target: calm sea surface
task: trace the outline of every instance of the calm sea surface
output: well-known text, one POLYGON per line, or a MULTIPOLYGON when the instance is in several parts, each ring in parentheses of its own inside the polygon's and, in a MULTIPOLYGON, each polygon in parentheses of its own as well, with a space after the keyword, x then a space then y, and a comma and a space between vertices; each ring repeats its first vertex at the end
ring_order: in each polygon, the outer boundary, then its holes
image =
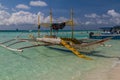
MULTIPOLYGON (((106 69, 110 68, 115 65, 116 62, 119 61, 120 53, 120 41, 118 40, 111 40, 107 42, 106 41, 106 45, 111 45, 111 47, 109 46, 104 47, 102 46, 99 47, 87 56, 92 58, 94 59, 90 61, 79 58, 76 56, 70 51, 63 47, 58 46, 52 47, 46 47, 44 46, 26 49, 22 52, 15 52, 7 50, 4 48, 0 47, 0 80, 88 80, 84 78, 86 74, 88 74, 90 71, 102 69, 106 69)), ((16 38, 14 37, 18 36, 21 38, 28 38, 28 35, 32 33, 35 37, 37 34, 36 32, 0 32, 0 42, 3 42, 9 39, 16 38)), ((91 31, 76 31, 74 37, 78 39, 87 38, 88 38, 88 33, 91 31)), ((55 33, 55 34, 61 37, 63 36, 66 37, 71 37, 71 32, 69 31, 64 31, 62 32, 55 33)), ((22 43, 15 46, 14 45, 15 48, 25 46, 31 44, 26 42, 27 43, 22 43)), ((47 32, 41 32, 41 35, 49 35, 49 32, 45 31, 47 32)))

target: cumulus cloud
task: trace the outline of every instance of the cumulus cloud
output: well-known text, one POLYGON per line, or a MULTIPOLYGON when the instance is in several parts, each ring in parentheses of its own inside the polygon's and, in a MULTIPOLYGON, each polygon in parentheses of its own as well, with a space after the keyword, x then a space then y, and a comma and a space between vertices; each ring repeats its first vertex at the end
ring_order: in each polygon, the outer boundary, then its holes
POLYGON ((111 9, 113 10, 108 10, 107 14, 113 17, 120 17, 120 13, 117 13, 115 10, 111 9))
POLYGON ((31 1, 30 4, 32 6, 41 6, 42 7, 47 6, 47 3, 43 1, 31 1))
POLYGON ((23 9, 29 9, 31 8, 26 5, 22 4, 18 4, 16 7, 16 8, 23 9))
POLYGON ((101 15, 97 15, 96 13, 89 14, 85 14, 84 17, 85 17, 85 21, 81 22, 85 25, 119 25, 120 23, 120 13, 115 11, 116 10, 113 9, 109 10, 105 13, 101 15))
POLYGON ((110 22, 115 24, 118 25, 120 24, 120 13, 119 13, 112 9, 113 10, 108 10, 107 14, 110 16, 109 22, 110 20, 110 22))
POLYGON ((11 13, 11 14, 4 10, 0 11, 0 25, 11 25, 16 24, 14 25, 25 24, 36 24, 37 20, 37 14, 34 14, 26 11, 22 11, 11 13))
POLYGON ((9 19, 8 20, 9 24, 34 24, 36 20, 37 15, 35 14, 31 14, 33 13, 22 11, 18 11, 20 12, 12 13, 9 19))
POLYGON ((0 10, 0 25, 8 25, 8 21, 7 20, 10 16, 10 14, 4 10, 0 10))
MULTIPOLYGON (((38 15, 40 15, 40 19, 41 23, 49 23, 50 21, 50 16, 46 16, 41 12, 39 12, 36 14, 26 11, 22 11, 14 12, 10 14, 10 13, 4 10, 1 10, 0 13, 0 25, 15 25, 30 24, 37 24, 38 20, 37 22, 38 18, 38 15)), ((61 17, 57 19, 61 20, 62 19, 64 21, 67 19, 62 17, 61 19, 61 17)), ((55 21, 55 19, 52 20, 55 21)))

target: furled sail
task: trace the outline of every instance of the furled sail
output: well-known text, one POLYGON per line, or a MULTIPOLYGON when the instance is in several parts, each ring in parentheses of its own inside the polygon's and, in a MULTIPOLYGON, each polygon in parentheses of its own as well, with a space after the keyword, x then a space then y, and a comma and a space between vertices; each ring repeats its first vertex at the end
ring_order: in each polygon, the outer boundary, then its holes
POLYGON ((52 27, 53 30, 57 30, 62 29, 66 26, 66 23, 64 22, 60 23, 52 23, 50 27, 52 27))

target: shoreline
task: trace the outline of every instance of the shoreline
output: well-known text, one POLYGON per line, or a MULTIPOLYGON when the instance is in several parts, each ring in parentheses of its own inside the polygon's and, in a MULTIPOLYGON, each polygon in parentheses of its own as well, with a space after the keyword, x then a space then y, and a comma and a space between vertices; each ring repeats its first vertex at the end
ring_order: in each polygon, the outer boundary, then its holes
POLYGON ((107 77, 108 75, 108 80, 120 80, 120 75, 119 77, 120 71, 120 61, 117 61, 113 66, 110 71, 109 70, 107 77))
POLYGON ((91 70, 86 73, 84 73, 81 79, 82 80, 120 80, 120 75, 119 77, 120 71, 120 60, 114 60, 116 61, 112 62, 112 64, 107 66, 106 67, 102 66, 99 67, 99 66, 94 69, 91 70))

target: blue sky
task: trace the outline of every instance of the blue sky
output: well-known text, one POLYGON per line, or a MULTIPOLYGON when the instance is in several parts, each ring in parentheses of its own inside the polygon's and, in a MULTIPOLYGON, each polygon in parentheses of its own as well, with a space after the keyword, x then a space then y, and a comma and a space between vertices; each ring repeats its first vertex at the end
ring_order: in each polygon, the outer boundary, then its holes
POLYGON ((70 9, 72 8, 74 11, 74 20, 77 25, 78 23, 77 29, 82 29, 83 27, 88 28, 94 29, 94 28, 110 26, 110 27, 116 25, 120 25, 120 1, 118 0, 0 0, 0 29, 14 29, 18 28, 23 29, 29 29, 33 27, 23 27, 27 25, 26 24, 30 26, 31 24, 31 26, 35 25, 36 27, 37 21, 37 15, 39 14, 41 17, 41 22, 46 23, 50 22, 49 21, 49 9, 52 8, 53 14, 53 18, 54 22, 60 21, 60 22, 64 21, 69 20, 70 16, 70 9))

